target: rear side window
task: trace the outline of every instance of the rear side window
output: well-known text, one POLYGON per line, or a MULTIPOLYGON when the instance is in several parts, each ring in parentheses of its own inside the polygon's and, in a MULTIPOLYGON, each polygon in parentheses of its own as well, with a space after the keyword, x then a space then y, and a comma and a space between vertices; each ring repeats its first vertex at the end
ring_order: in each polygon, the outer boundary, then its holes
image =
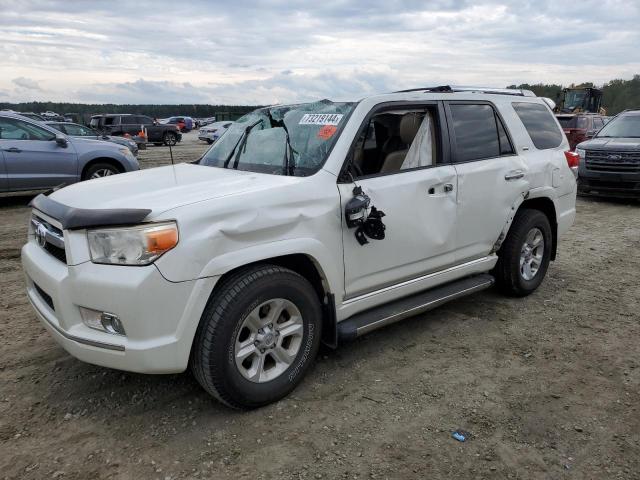
POLYGON ((449 108, 451 113, 453 132, 455 138, 456 152, 456 162, 463 162, 495 157, 512 154, 513 150, 503 125, 492 106, 485 104, 450 104, 449 108))
POLYGON ((547 107, 540 104, 519 102, 512 104, 516 112, 526 129, 534 145, 538 149, 547 149, 559 147, 563 140, 563 135, 558 126, 551 112, 547 107))

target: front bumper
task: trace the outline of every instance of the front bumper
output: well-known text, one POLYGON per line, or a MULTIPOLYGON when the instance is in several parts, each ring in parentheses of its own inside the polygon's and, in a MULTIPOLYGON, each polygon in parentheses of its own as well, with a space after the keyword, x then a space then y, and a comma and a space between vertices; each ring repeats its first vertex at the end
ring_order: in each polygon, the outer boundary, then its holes
POLYGON ((49 254, 31 237, 22 250, 22 263, 26 277, 28 297, 42 323, 60 345, 72 355, 85 362, 122 370, 145 373, 174 373, 184 371, 187 367, 192 340, 204 307, 215 282, 213 278, 173 283, 164 279, 155 266, 133 267, 99 265, 89 262, 68 266, 49 254), (126 336, 115 335, 89 328, 82 321, 79 306, 116 314, 125 326, 126 336))
POLYGON ((617 198, 640 198, 640 174, 630 173, 593 172, 581 167, 579 172, 578 181, 578 193, 582 195, 617 198))

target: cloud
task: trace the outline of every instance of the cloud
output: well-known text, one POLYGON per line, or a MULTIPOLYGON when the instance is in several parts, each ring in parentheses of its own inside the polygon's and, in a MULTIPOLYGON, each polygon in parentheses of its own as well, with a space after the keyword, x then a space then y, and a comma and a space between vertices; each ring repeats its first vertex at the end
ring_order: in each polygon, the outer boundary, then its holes
POLYGON ((28 90, 43 91, 43 89, 39 86, 38 82, 32 79, 24 77, 13 78, 12 83, 16 85, 18 88, 28 90))
POLYGON ((578 8, 567 9, 550 0, 436 0, 432 1, 372 0, 309 2, 301 0, 248 1, 223 2, 198 0, 182 3, 177 11, 173 0, 138 1, 135 15, 123 15, 129 3, 117 0, 108 3, 43 0, 24 2, 0 0, 0 88, 9 92, 13 100, 37 97, 44 100, 152 103, 211 102, 266 104, 319 98, 359 98, 370 93, 434 84, 477 84, 491 86, 536 82, 565 83, 592 81, 598 83, 640 72, 637 46, 640 42, 640 3, 620 0, 583 0, 578 8), (17 84, 15 80, 34 82, 41 90, 17 84), (166 11, 174 12, 168 22, 166 11))

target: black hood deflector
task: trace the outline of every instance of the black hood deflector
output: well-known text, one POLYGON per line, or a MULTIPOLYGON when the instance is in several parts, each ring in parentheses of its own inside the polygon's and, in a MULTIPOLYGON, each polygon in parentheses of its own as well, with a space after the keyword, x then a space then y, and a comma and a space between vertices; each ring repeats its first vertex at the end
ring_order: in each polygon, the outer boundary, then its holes
POLYGON ((40 194, 31 201, 29 205, 34 208, 55 219, 61 223, 63 229, 67 229, 72 230, 93 227, 136 224, 144 220, 151 211, 150 209, 87 209, 75 208, 64 205, 53 200, 44 194, 40 194))

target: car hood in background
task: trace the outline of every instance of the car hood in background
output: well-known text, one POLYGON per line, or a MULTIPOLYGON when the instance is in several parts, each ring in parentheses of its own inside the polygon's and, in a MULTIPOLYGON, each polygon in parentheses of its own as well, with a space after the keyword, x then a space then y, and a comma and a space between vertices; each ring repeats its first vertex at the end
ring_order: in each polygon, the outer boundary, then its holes
POLYGON ((174 166, 160 167, 106 177, 74 184, 56 191, 50 195, 51 200, 67 206, 82 209, 149 209, 155 215, 167 210, 201 201, 239 194, 250 191, 265 190, 301 181, 299 177, 263 174, 190 164, 181 164, 174 166))
POLYGON ((640 150, 640 138, 607 138, 603 137, 599 138, 597 137, 581 143, 576 148, 584 149, 622 151, 626 150, 633 151, 640 150))

